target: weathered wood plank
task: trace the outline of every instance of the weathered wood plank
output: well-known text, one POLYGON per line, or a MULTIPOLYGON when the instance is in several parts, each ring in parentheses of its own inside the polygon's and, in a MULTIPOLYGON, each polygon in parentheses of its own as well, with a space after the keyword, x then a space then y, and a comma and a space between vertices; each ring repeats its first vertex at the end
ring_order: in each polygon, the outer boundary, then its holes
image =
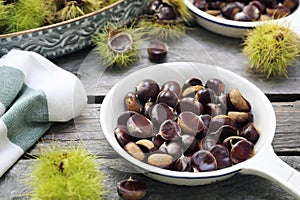
MULTIPOLYGON (((104 199, 111 200, 119 199, 116 189, 116 185, 118 181, 128 178, 129 176, 144 181, 148 186, 148 194, 144 200, 176 199, 180 200, 184 199, 189 200, 201 199, 206 200, 232 199, 239 200, 245 199, 250 200, 254 199, 259 200, 285 199, 290 200, 295 199, 274 183, 259 177, 251 175, 237 175, 223 181, 208 185, 191 187, 166 184, 153 180, 139 173, 139 174, 127 171, 121 170, 117 167, 124 165, 124 161, 117 159, 98 159, 99 163, 99 170, 105 174, 107 178, 107 188, 109 192, 107 197, 104 199), (110 162, 110 166, 106 165, 110 162)), ((27 199, 26 194, 30 189, 22 181, 26 175, 30 172, 29 168, 35 160, 19 160, 5 176, 0 179, 0 200, 13 199, 27 199)), ((280 157, 290 165, 295 167, 298 170, 300 170, 300 156, 294 156, 292 157, 280 157)))
MULTIPOLYGON (((252 82, 267 94, 280 95, 280 94, 284 95, 291 94, 291 95, 300 94, 300 62, 296 62, 291 66, 289 68, 289 78, 271 78, 267 79, 260 75, 252 73, 248 71, 248 60, 242 53, 242 39, 234 39, 221 36, 211 33, 199 27, 196 27, 188 31, 186 36, 179 40, 177 40, 175 44, 169 44, 169 53, 166 62, 183 61, 192 61, 213 64, 230 70, 246 78, 252 82)), ((92 51, 92 47, 71 55, 55 59, 54 62, 61 67, 78 75, 82 79, 87 91, 88 95, 105 95, 113 85, 123 77, 137 70, 154 64, 149 61, 146 51, 147 43, 146 43, 141 46, 141 54, 142 60, 125 69, 109 69, 106 67, 99 64, 100 58, 96 52, 92 51)))

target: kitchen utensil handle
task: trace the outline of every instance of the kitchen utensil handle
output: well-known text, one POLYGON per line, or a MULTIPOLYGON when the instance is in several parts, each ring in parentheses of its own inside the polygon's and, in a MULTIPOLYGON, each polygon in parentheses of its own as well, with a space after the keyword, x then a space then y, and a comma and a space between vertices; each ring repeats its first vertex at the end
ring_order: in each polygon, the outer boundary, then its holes
POLYGON ((242 173, 247 174, 259 175, 260 176, 268 179, 276 183, 285 190, 292 195, 297 199, 300 199, 300 172, 290 166, 278 157, 275 153, 271 145, 261 150, 263 151, 258 153, 251 159, 250 159, 248 164, 243 168, 242 173))

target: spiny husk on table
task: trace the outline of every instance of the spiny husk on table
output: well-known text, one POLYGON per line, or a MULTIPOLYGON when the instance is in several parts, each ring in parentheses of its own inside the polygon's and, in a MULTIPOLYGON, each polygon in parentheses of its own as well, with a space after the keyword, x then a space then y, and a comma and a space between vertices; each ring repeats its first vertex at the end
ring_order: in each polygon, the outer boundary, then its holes
POLYGON ((275 23, 265 23, 258 26, 252 30, 249 30, 246 35, 243 45, 243 53, 248 57, 249 61, 249 68, 257 72, 266 76, 267 78, 271 76, 277 77, 281 77, 283 76, 288 77, 288 67, 296 60, 299 55, 299 38, 297 34, 287 26, 282 25, 274 22, 275 23))
POLYGON ((188 23, 192 18, 191 12, 188 9, 183 0, 162 0, 162 2, 166 3, 172 6, 173 6, 173 7, 177 13, 178 18, 179 18, 185 22, 188 23))
POLYGON ((141 17, 139 21, 137 26, 140 28, 145 29, 144 32, 145 32, 147 36, 152 36, 165 41, 168 40, 174 41, 179 38, 180 38, 185 35, 186 29, 186 25, 184 24, 189 23, 189 22, 192 18, 191 14, 188 9, 184 2, 181 0, 162 0, 162 3, 171 6, 176 14, 176 19, 169 20, 165 20, 159 19, 156 12, 154 15, 146 15, 141 17))
POLYGON ((58 200, 73 199, 91 199, 102 200, 107 192, 105 188, 105 180, 106 178, 103 173, 98 170, 97 162, 95 156, 89 154, 87 150, 81 145, 77 147, 74 146, 64 149, 53 143, 51 147, 47 148, 41 149, 41 155, 36 158, 36 162, 31 166, 32 168, 24 182, 31 186, 31 191, 28 195, 33 199, 54 199, 58 200))
POLYGON ((57 19, 61 20, 59 21, 64 21, 78 17, 97 10, 101 8, 101 5, 102 1, 96 0, 85 0, 80 3, 82 4, 78 4, 77 1, 69 1, 65 2, 65 4, 63 8, 56 13, 57 19))
POLYGON ((175 41, 179 38, 183 37, 185 35, 186 31, 186 27, 183 23, 174 21, 170 22, 171 21, 158 21, 155 19, 141 19, 138 24, 138 27, 143 30, 144 36, 147 38, 156 38, 165 41, 171 40, 169 41, 175 41))
POLYGON ((108 23, 103 29, 93 37, 93 41, 96 46, 96 50, 100 57, 100 64, 104 66, 110 67, 117 66, 121 68, 126 68, 131 64, 141 59, 139 45, 141 44, 141 40, 142 34, 140 29, 134 28, 134 22, 130 27, 118 25, 112 23, 108 23), (130 35, 132 39, 131 49, 130 47, 127 51, 121 53, 113 51, 110 47, 108 43, 113 32, 114 33, 119 33, 122 32, 130 35))

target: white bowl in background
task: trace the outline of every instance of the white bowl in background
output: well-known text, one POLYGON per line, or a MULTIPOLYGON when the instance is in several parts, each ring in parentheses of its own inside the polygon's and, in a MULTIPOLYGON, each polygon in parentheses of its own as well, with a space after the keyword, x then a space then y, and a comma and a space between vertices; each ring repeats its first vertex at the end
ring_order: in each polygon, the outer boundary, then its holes
POLYGON ((218 34, 229 37, 236 38, 240 38, 244 36, 246 31, 255 27, 263 23, 267 23, 272 21, 281 23, 289 26, 296 32, 300 35, 300 6, 299 4, 296 10, 286 17, 274 20, 261 21, 251 22, 247 22, 231 20, 223 18, 216 17, 205 12, 199 9, 193 5, 193 0, 184 0, 186 5, 193 15, 198 24, 204 28, 218 34))

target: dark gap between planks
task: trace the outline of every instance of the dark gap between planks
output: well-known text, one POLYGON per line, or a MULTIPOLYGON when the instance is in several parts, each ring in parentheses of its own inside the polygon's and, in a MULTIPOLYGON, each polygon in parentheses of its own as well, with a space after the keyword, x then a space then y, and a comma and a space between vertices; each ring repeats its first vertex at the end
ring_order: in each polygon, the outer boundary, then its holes
MULTIPOLYGON (((292 102, 300 100, 300 94, 266 94, 266 95, 271 102, 292 102)), ((90 95, 88 97, 88 104, 100 104, 102 103, 105 96, 103 95, 98 95, 94 96, 90 95)))

